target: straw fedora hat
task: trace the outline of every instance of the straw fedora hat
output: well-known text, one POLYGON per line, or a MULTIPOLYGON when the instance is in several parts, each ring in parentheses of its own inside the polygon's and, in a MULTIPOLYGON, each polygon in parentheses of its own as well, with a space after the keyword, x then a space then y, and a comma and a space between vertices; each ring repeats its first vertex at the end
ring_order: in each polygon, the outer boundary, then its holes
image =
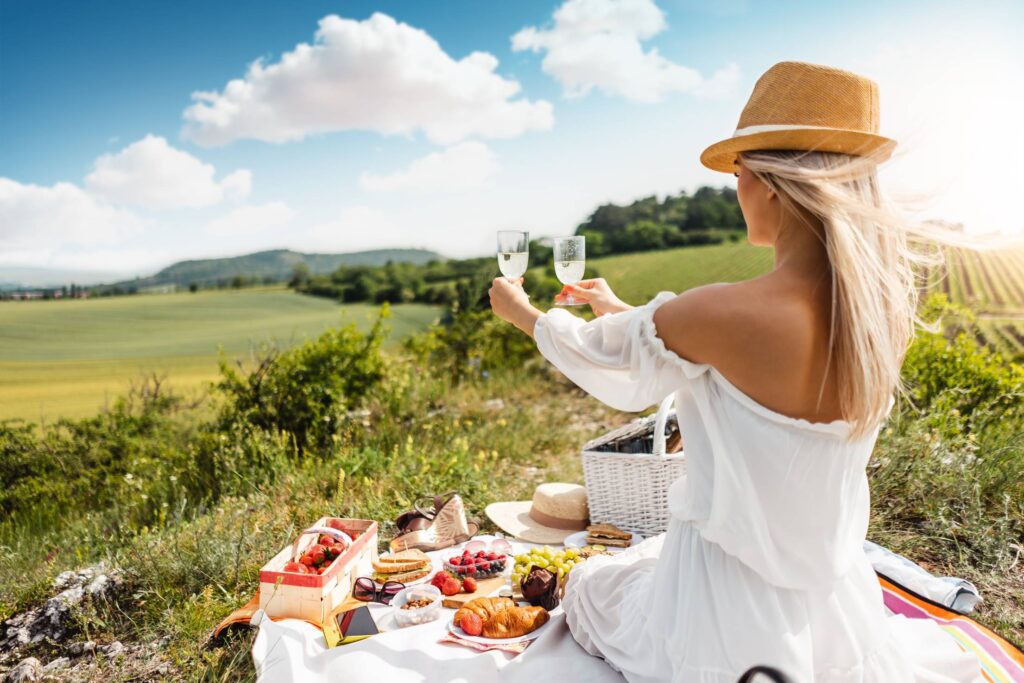
POLYGON ((879 96, 877 82, 850 72, 830 67, 800 62, 787 61, 775 64, 758 79, 732 136, 708 147, 700 156, 702 164, 715 171, 736 172, 737 155, 744 151, 785 150, 837 152, 853 155, 878 154, 881 159, 889 157, 896 142, 879 134, 879 96))
POLYGON ((524 541, 545 544, 561 544, 569 534, 587 529, 589 514, 585 487, 576 484, 560 483, 543 483, 535 488, 532 501, 501 502, 493 503, 485 509, 485 513, 495 524, 508 533, 524 541))

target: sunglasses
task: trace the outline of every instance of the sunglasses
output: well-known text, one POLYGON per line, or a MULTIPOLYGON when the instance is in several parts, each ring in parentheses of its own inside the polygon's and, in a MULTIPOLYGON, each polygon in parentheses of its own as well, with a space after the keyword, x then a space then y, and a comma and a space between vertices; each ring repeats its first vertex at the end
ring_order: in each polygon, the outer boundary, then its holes
POLYGON ((403 583, 395 581, 387 581, 378 589, 376 584, 371 577, 360 577, 356 579, 353 589, 352 595, 355 599, 366 602, 378 602, 387 605, 391 602, 394 597, 406 587, 403 583))

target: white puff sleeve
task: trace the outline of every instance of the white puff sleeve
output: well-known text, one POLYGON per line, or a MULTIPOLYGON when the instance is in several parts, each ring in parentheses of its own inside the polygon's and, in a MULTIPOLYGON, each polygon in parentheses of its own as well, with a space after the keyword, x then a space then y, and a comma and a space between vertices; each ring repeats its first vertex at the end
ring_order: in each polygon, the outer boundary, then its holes
POLYGON ((604 315, 588 322, 562 309, 554 308, 537 318, 534 335, 540 353, 574 383, 599 400, 616 409, 633 412, 642 410, 658 402, 704 371, 707 366, 687 361, 666 348, 659 336, 653 321, 654 311, 663 303, 675 297, 674 293, 665 291, 660 293, 646 305, 618 313, 604 315))

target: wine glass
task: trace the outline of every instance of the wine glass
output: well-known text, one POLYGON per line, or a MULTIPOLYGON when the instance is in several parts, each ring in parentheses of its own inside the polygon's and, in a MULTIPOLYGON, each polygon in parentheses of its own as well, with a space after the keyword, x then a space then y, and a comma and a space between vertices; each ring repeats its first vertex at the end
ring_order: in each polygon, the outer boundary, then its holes
MULTIPOLYGON (((585 236, 573 236, 554 239, 553 250, 556 277, 564 284, 574 285, 582 279, 585 271, 585 236)), ((583 305, 583 302, 577 302, 569 293, 562 302, 555 301, 556 305, 572 306, 577 305, 583 305)))
POLYGON ((515 283, 525 272, 528 266, 529 254, 529 232, 504 230, 497 233, 497 257, 500 270, 509 282, 515 283))

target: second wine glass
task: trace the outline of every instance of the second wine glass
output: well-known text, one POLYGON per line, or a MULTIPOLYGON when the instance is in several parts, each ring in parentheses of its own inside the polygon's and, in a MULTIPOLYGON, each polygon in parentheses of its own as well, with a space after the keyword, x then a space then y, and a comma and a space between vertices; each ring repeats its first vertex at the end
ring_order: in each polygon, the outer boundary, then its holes
MULTIPOLYGON (((585 268, 585 236, 573 236, 571 237, 555 238, 553 246, 553 252, 556 277, 564 284, 573 285, 583 279, 585 268)), ((570 293, 561 301, 556 301, 557 305, 571 306, 584 304, 575 300, 570 293)))

